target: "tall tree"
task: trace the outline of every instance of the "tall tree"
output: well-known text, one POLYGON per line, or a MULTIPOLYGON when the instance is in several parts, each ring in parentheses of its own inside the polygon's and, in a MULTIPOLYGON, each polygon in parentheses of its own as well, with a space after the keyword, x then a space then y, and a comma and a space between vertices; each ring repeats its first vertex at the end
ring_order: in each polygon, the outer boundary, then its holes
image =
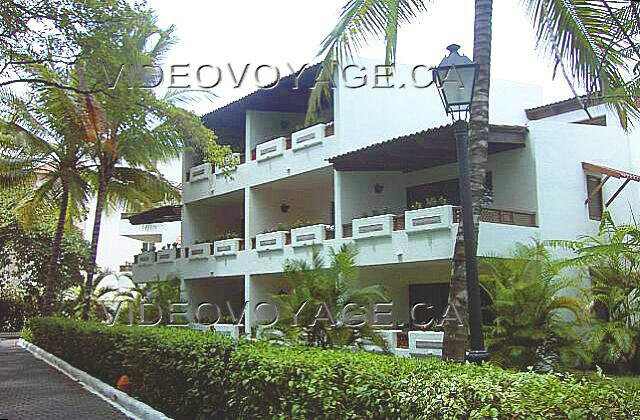
POLYGON ((58 213, 56 202, 45 202, 34 210, 34 221, 27 227, 18 216, 18 209, 25 196, 33 186, 29 185, 22 188, 0 188, 0 301, 3 297, 10 308, 7 313, 0 309, 0 320, 5 315, 22 313, 21 317, 26 319, 43 314, 45 291, 54 297, 55 307, 61 301, 63 291, 69 287, 82 284, 83 280, 82 272, 86 266, 88 244, 83 238, 80 230, 72 226, 67 229, 63 238, 57 272, 58 276, 53 284, 48 284, 46 276, 55 235, 58 213))
POLYGON ((152 13, 144 12, 136 24, 121 30, 115 51, 111 45, 104 45, 93 51, 91 59, 104 57, 102 69, 85 73, 83 81, 87 85, 109 83, 112 87, 110 91, 84 95, 84 112, 83 119, 88 130, 86 134, 97 168, 94 180, 96 189, 96 208, 91 239, 90 260, 85 291, 86 301, 83 317, 88 315, 95 271, 102 216, 105 209, 123 206, 132 211, 139 211, 163 202, 177 202, 181 198, 175 186, 165 180, 158 171, 157 164, 177 158, 181 150, 192 145, 215 144, 213 133, 203 126, 198 117, 157 96, 147 86, 154 84, 156 75, 142 70, 160 64, 168 50, 174 43, 173 28, 163 29, 157 27, 152 13), (130 75, 139 76, 139 80, 133 82, 120 80, 116 84, 113 77, 128 71, 130 75))
MULTIPOLYGON (((635 67, 635 77, 625 81, 624 74, 634 70, 625 59, 638 50, 628 36, 626 47, 619 43, 625 32, 622 27, 636 34, 639 24, 630 22, 637 13, 637 5, 621 6, 611 13, 607 8, 607 2, 598 0, 526 0, 522 3, 531 17, 540 45, 554 64, 565 69, 564 64, 568 60, 568 81, 576 83, 591 93, 595 93, 616 111, 623 126, 627 128, 631 117, 640 118, 636 101, 640 92, 637 60, 635 67), (614 28, 618 28, 619 36, 607 34, 614 28)), ((335 64, 350 58, 364 45, 373 40, 385 39, 385 60, 388 65, 395 65, 398 29, 404 24, 410 23, 427 10, 428 0, 348 0, 335 27, 323 41, 319 55, 323 57, 319 80, 327 80, 333 73, 335 64)), ((475 0, 474 47, 474 59, 480 66, 474 94, 474 102, 471 112, 470 139, 471 181, 476 231, 478 227, 484 190, 488 150, 491 43, 493 0, 475 0)), ((311 120, 321 107, 329 86, 325 83, 316 87, 311 94, 307 119, 311 120)), ((453 282, 461 277, 463 259, 455 258, 451 288, 459 298, 454 304, 462 302, 467 294, 453 282)))
POLYGON ((4 97, 0 130, 4 137, 0 150, 0 184, 4 187, 26 186, 27 193, 17 209, 27 225, 32 225, 35 213, 49 202, 56 202, 58 206, 58 217, 50 256, 46 271, 45 296, 43 303, 43 313, 48 316, 53 312, 54 292, 58 276, 58 264, 61 252, 64 230, 83 217, 91 190, 88 180, 90 160, 84 147, 83 128, 77 98, 72 91, 56 88, 56 84, 74 85, 75 81, 62 79, 45 66, 40 65, 31 67, 31 75, 53 82, 30 91, 31 100, 27 101, 15 95, 7 93, 4 97))
MULTIPOLYGON (((144 2, 134 5, 124 0, 52 0, 44 1, 22 0, 4 0, 0 5, 0 87, 25 83, 35 86, 53 86, 77 91, 79 87, 65 82, 65 79, 55 80, 40 77, 24 69, 34 64, 42 64, 54 68, 61 74, 69 73, 77 62, 90 50, 104 41, 100 34, 117 31, 125 25, 136 20, 137 11, 144 9, 144 2)), ((106 87, 95 85, 90 90, 102 90, 106 87)))

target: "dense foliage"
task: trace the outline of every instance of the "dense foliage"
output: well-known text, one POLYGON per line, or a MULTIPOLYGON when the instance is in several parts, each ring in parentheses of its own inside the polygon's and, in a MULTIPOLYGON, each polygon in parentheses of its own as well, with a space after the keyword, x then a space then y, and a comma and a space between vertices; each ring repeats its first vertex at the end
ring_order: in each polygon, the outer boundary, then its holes
POLYGON ((49 0, 45 1, 23 0, 3 0, 0 4, 0 87, 7 86, 17 83, 28 83, 32 85, 73 88, 67 84, 34 75, 24 71, 24 67, 36 63, 42 64, 56 68, 60 73, 64 73, 78 61, 84 58, 87 52, 98 45, 109 42, 111 34, 122 30, 129 23, 136 20, 139 12, 145 5, 145 1, 134 4, 125 0, 49 0))
POLYGON ((494 321, 486 326, 487 345, 493 360, 505 365, 522 369, 532 366, 549 369, 561 365, 568 366, 585 357, 579 344, 578 329, 578 321, 583 321, 586 304, 576 281, 571 277, 562 275, 562 265, 555 261, 545 246, 539 243, 531 246, 518 245, 512 255, 507 258, 485 260, 490 269, 487 275, 482 276, 482 283, 492 302, 488 309, 494 321))
POLYGON ((550 243, 572 251, 575 256, 564 261, 564 265, 578 270, 580 278, 591 285, 590 292, 591 325, 584 336, 595 364, 607 369, 628 372, 629 370, 640 371, 640 277, 640 227, 634 224, 616 225, 608 212, 604 213, 597 235, 580 237, 575 241, 554 241, 550 243))
POLYGON ((355 262, 357 255, 357 248, 352 244, 344 244, 335 252, 332 248, 329 253, 329 266, 325 269, 325 262, 318 251, 314 251, 310 265, 306 260, 287 260, 284 265, 284 274, 290 289, 273 296, 282 312, 277 328, 289 339, 296 343, 303 343, 325 348, 334 346, 359 345, 371 341, 384 348, 384 342, 363 319, 367 308, 376 303, 389 301, 382 285, 372 285, 364 287, 359 286, 359 270, 355 262))
MULTIPOLYGON (((16 214, 16 202, 23 193, 19 191, 6 189, 0 192, 0 305, 8 309, 0 311, 0 329, 18 331, 24 318, 39 315, 44 292, 45 277, 53 243, 56 226, 56 209, 52 206, 44 205, 37 209, 37 221, 27 230, 16 214)), ((72 228, 63 240, 59 262, 59 269, 56 277, 54 295, 56 302, 61 302, 65 289, 82 283, 82 275, 87 259, 86 244, 79 230, 72 228)))
POLYGON ((637 390, 622 389, 609 381, 590 382, 567 376, 506 371, 496 366, 461 365, 434 360, 405 359, 359 352, 326 350, 310 347, 277 347, 264 342, 232 341, 217 335, 173 328, 110 327, 103 325, 50 318, 32 320, 30 338, 37 345, 113 385, 120 375, 127 374, 132 382, 131 394, 175 418, 212 418, 215 414, 232 418, 441 418, 449 419, 490 417, 508 419, 519 418, 630 418, 640 416, 640 395, 637 390))

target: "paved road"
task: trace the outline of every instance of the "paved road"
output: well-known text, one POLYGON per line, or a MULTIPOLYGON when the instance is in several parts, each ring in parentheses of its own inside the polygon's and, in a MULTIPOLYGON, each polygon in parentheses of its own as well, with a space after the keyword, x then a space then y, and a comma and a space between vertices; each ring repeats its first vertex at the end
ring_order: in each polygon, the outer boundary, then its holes
POLYGON ((107 402, 86 390, 82 386, 17 346, 15 340, 0 340, 0 419, 21 420, 57 419, 72 420, 113 419, 120 420, 128 418, 107 402))

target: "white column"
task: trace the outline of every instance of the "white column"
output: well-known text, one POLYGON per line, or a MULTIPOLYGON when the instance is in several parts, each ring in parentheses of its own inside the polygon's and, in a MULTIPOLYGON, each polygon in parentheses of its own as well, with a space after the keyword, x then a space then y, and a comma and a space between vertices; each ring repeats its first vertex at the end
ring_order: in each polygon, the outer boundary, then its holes
POLYGON ((334 170, 334 201, 335 223, 335 235, 336 239, 341 239, 343 236, 343 230, 342 207, 342 176, 341 172, 334 170))
POLYGON ((252 197, 251 187, 246 186, 244 190, 244 230, 245 250, 249 250, 251 248, 252 238, 252 233, 254 222, 254 214, 252 206, 252 202, 251 195, 252 197))
POLYGON ((245 320, 245 335, 249 338, 251 338, 251 333, 254 322, 254 314, 255 300, 252 296, 251 274, 244 274, 244 298, 246 305, 245 320))

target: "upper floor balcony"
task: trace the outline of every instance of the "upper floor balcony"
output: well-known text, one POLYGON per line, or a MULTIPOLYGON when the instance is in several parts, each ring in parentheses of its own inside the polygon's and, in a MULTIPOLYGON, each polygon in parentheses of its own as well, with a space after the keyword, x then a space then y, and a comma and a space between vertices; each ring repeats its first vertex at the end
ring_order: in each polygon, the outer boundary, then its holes
POLYGON ((239 165, 225 168, 208 163, 204 163, 193 167, 186 173, 186 181, 184 185, 184 202, 189 203, 217 195, 222 195, 249 186, 263 184, 317 169, 331 165, 326 161, 337 152, 334 122, 329 122, 306 127, 288 134, 268 139, 256 144, 248 153, 236 153, 235 157, 239 165))
MULTIPOLYGON (((195 278, 237 276, 247 274, 281 273, 286 259, 309 258, 313 249, 320 249, 326 253, 331 248, 336 249, 344 243, 355 243, 359 250, 357 262, 359 266, 373 266, 452 259, 461 209, 454 206, 447 205, 414 210, 408 210, 401 214, 382 214, 356 218, 342 228, 343 236, 336 239, 336 227, 325 223, 294 227, 276 226, 271 231, 255 235, 248 244, 240 237, 193 244, 181 249, 173 249, 141 254, 135 257, 134 276, 136 283, 160 280, 173 274, 188 279, 195 278)), ((516 242, 526 243, 536 237, 538 232, 535 213, 529 211, 494 208, 487 208, 482 211, 479 239, 479 255, 490 257, 506 255, 516 242)))

